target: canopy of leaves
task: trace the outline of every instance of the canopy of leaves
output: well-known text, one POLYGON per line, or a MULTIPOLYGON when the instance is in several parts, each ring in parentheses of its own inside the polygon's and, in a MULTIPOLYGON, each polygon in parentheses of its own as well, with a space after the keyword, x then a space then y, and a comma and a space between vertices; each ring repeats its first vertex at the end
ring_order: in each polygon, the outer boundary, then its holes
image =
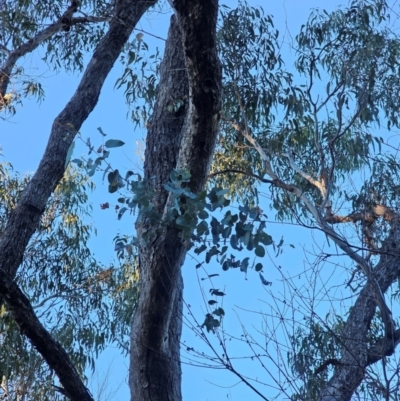
MULTIPOLYGON (((399 179, 397 162, 381 135, 371 134, 372 129, 398 127, 400 76, 399 39, 390 29, 390 18, 384 1, 352 1, 349 7, 334 12, 314 11, 296 38, 297 61, 293 72, 285 71, 280 51, 280 39, 271 17, 243 2, 235 9, 224 8, 221 13, 218 41, 224 76, 223 114, 220 135, 214 160, 211 190, 194 195, 184 186, 191 176, 189 171, 173 171, 165 189, 171 193, 172 206, 169 217, 175 221, 184 239, 190 239, 195 255, 204 252, 206 264, 217 258, 223 270, 238 268, 245 273, 250 266, 259 272, 263 266, 254 259, 265 255, 265 246, 274 245, 272 238, 265 231, 264 215, 258 205, 258 185, 272 170, 278 179, 271 180, 271 206, 280 218, 315 224, 317 219, 304 201, 335 213, 342 210, 366 213, 382 202, 391 209, 398 210, 399 179), (219 220, 210 213, 229 205, 226 193, 252 206, 242 206, 237 214, 227 213, 219 220), (247 250, 255 254, 252 266, 249 257, 238 259, 228 252, 229 246, 236 251, 247 250), (326 183, 330 201, 313 182, 326 183), (346 184, 355 177, 360 185, 356 188, 346 184), (248 141, 248 137, 253 138, 261 151, 248 141), (300 192, 286 190, 295 186, 300 192), (267 156, 269 168, 262 152, 267 156)), ((87 246, 91 229, 80 217, 89 211, 85 208, 87 182, 76 171, 70 171, 54 195, 38 229, 27 250, 18 280, 50 329, 73 356, 73 360, 82 372, 106 342, 120 338, 120 346, 126 347, 126 328, 131 316, 136 295, 135 240, 127 237, 115 237, 115 249, 121 261, 121 267, 117 272, 113 267, 103 268, 94 260, 87 246)), ((325 373, 315 379, 315 371, 323 360, 336 358, 338 345, 330 334, 339 332, 341 326, 336 321, 326 329, 309 319, 307 330, 298 330, 291 339, 294 351, 288 358, 294 375, 307 375, 307 386, 299 391, 298 397, 315 397, 329 376, 325 373)), ((146 122, 154 100, 159 53, 146 59, 141 53, 149 49, 138 35, 126 48, 121 60, 126 68, 115 86, 124 88, 129 103, 143 99, 147 104, 135 108, 133 117, 136 122, 146 122)), ((1 334, 7 349, 14 347, 19 352, 3 354, 0 373, 19 388, 33 370, 25 371, 29 360, 35 367, 35 378, 50 386, 51 376, 37 355, 19 336, 3 307, 1 314, 1 334), (25 356, 21 365, 15 358, 18 354, 25 356)), ((54 68, 81 69, 84 52, 95 46, 102 33, 102 24, 59 33, 49 40, 45 59, 54 68)), ((5 11, 0 16, 12 34, 2 45, 14 49, 41 29, 32 22, 32 15, 42 22, 59 18, 61 4, 50 7, 45 1, 38 10, 32 10, 30 3, 20 1, 18 9, 14 2, 5 2, 5 11)), ((143 180, 129 180, 132 171, 123 178, 116 168, 107 175, 110 192, 116 192, 125 186, 131 192, 117 201, 125 206, 118 209, 119 219, 127 210, 139 207, 148 211, 146 217, 157 223, 160 219, 151 208, 151 198, 143 180)), ((1 214, 7 217, 27 179, 10 176, 7 166, 1 165, 1 214)), ((218 308, 207 315, 202 327, 213 333, 219 328, 224 309, 218 308)), ((383 242, 391 224, 383 222, 374 229, 374 237, 383 242)), ((84 7, 92 7, 98 15, 107 16, 107 3, 97 9, 95 3, 89 2, 84 7)), ((91 176, 105 156, 100 158, 86 166, 91 176)), ((211 287, 210 296, 223 297, 226 293, 211 287)), ((110 148, 122 145, 120 140, 105 143, 110 148)), ((179 109, 181 100, 174 99, 170 108, 179 109)), ((270 284, 260 275, 263 284, 270 284)), ((209 306, 219 301, 209 300, 209 306)))
POLYGON ((26 68, 19 59, 32 51, 40 45, 43 55, 42 59, 52 70, 83 71, 85 54, 93 50, 105 33, 106 23, 110 18, 113 2, 109 1, 97 0, 44 1, 34 2, 26 0, 0 0, 0 77, 1 91, 0 110, 3 108, 12 114, 16 112, 16 105, 22 103, 22 98, 26 96, 32 96, 41 101, 45 95, 40 77, 36 72, 26 68), (4 81, 8 81, 8 92, 4 93, 4 81))
MULTIPOLYGON (((61 0, 33 2, 28 0, 2 0, 0 8, 0 48, 11 52, 16 49, 35 36, 50 24, 59 20, 73 2, 66 2, 61 0)), ((44 59, 53 68, 64 68, 68 70, 82 70, 84 53, 92 51, 104 33, 105 23, 75 23, 67 30, 61 31, 46 41, 46 51, 44 59)), ((79 8, 75 18, 91 16, 96 17, 108 17, 111 11, 112 1, 94 0, 84 0, 79 2, 79 8)), ((0 66, 8 53, 0 51, 0 66)), ((23 69, 18 72, 23 76, 23 69)))
MULTIPOLYGON (((93 188, 93 184, 77 170, 69 168, 52 197, 43 216, 39 227, 28 246, 16 280, 28 296, 37 314, 50 332, 66 349, 79 372, 84 375, 87 367, 94 368, 94 361, 98 354, 108 343, 118 340, 118 344, 126 351, 129 325, 135 303, 137 278, 133 259, 128 256, 122 259, 121 266, 101 266, 89 250, 89 242, 94 230, 87 221, 90 214, 88 203, 88 192, 93 188)), ((21 336, 6 307, 2 304, 0 311, 0 375, 3 381, 0 391, 7 401, 17 399, 17 394, 29 394, 29 399, 46 400, 58 399, 61 395, 54 390, 54 374, 25 338, 21 336)), ((30 177, 21 177, 12 171, 12 166, 4 162, 0 166, 0 221, 3 225, 30 177)))
MULTIPOLYGON (((259 154, 240 132, 247 131, 269 156, 275 172, 283 182, 295 184, 317 204, 321 203, 320 192, 293 168, 290 158, 301 171, 317 179, 326 174, 332 174, 333 191, 339 198, 345 196, 338 188, 348 177, 361 169, 387 169, 380 154, 383 138, 371 134, 372 126, 379 127, 383 119, 386 127, 398 126, 398 96, 394 95, 400 90, 400 46, 398 38, 390 29, 390 18, 385 1, 362 2, 353 1, 348 8, 329 13, 319 10, 313 11, 308 22, 303 25, 294 45, 297 51, 296 80, 292 77, 295 71, 285 72, 280 52, 280 40, 271 17, 264 15, 262 9, 256 10, 242 2, 236 10, 224 10, 221 15, 221 27, 219 33, 220 49, 224 72, 224 116, 222 121, 220 139, 214 159, 213 173, 227 172, 213 176, 213 182, 230 189, 230 195, 257 204, 256 176, 265 178, 265 165, 259 154)), ((273 190, 272 203, 280 219, 292 219, 308 213, 297 200, 281 190, 273 190)), ((398 186, 396 181, 382 189, 385 194, 398 186)))

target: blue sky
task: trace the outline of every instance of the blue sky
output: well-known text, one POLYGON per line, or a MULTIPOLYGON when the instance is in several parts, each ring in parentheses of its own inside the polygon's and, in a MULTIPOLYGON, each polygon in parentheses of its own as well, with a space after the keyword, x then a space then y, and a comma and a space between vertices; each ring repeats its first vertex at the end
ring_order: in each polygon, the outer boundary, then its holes
MULTIPOLYGON (((70 75, 49 71, 40 60, 44 51, 40 49, 32 55, 27 56, 23 62, 26 72, 45 77, 41 80, 47 96, 41 104, 26 99, 23 106, 11 120, 0 122, 0 145, 6 160, 10 161, 20 173, 35 171, 44 150, 53 120, 73 94, 80 77, 78 74, 70 75)), ((320 239, 319 235, 295 226, 272 224, 269 232, 277 241, 283 235, 287 244, 295 244, 295 250, 286 245, 284 254, 277 259, 273 256, 265 261, 265 277, 275 284, 267 288, 262 285, 257 274, 250 272, 247 277, 237 271, 230 271, 216 279, 215 284, 226 291, 227 295, 224 307, 230 316, 225 321, 227 331, 240 336, 242 323, 249 329, 262 330, 263 318, 258 313, 247 313, 243 310, 261 311, 266 309, 265 302, 271 301, 271 290, 278 294, 286 289, 278 286, 283 274, 293 276, 295 280, 304 280, 305 276, 297 278, 297 272, 303 271, 304 258, 303 247, 311 252, 320 239)), ((142 142, 146 132, 136 129, 127 118, 127 106, 122 92, 114 89, 115 80, 122 74, 122 66, 117 63, 106 82, 97 107, 81 128, 82 138, 90 137, 93 145, 101 145, 101 138, 96 129, 100 126, 109 137, 125 140, 126 145, 113 151, 113 163, 117 163, 119 170, 139 168, 140 163, 135 152, 137 148, 136 142, 142 142)), ((214 401, 226 399, 237 401, 260 399, 250 391, 229 372, 188 366, 183 363, 183 389, 184 399, 192 401, 214 401)), ((288 0, 260 1, 249 0, 249 4, 262 6, 266 12, 272 14, 282 42, 282 55, 289 69, 295 55, 290 49, 290 43, 302 24, 306 22, 310 8, 319 7, 331 10, 348 2, 333 0, 288 0)), ((112 240, 117 233, 130 234, 133 229, 134 219, 127 216, 119 223, 113 210, 101 211, 99 205, 104 202, 117 203, 107 192, 107 185, 101 183, 100 175, 95 175, 97 188, 91 199, 94 211, 93 222, 99 234, 92 241, 93 251, 104 264, 115 259, 112 240)), ((100 358, 98 367, 100 377, 105 374, 111 363, 111 374, 110 387, 115 388, 122 384, 113 400, 127 400, 130 394, 123 378, 128 369, 128 361, 120 357, 116 349, 110 348, 100 358)), ((205 311, 197 276, 204 277, 205 273, 194 269, 196 262, 189 254, 183 269, 185 284, 185 301, 192 306, 195 316, 201 321, 205 311)), ((169 19, 169 14, 153 15, 139 27, 166 39, 169 19)), ((238 369, 249 376, 257 376, 259 367, 255 361, 237 360, 238 369)), ((189 346, 199 347, 199 341, 190 330, 184 329, 183 341, 189 346)), ((247 348, 236 342, 231 345, 231 352, 238 355, 249 354, 247 348)), ((163 42, 145 34, 144 39, 149 45, 163 47, 163 42)), ((84 147, 77 142, 74 158, 86 153, 84 147)), ((274 385, 266 373, 260 370, 259 379, 274 385)), ((273 395, 274 390, 267 386, 258 386, 267 396, 273 395)), ((217 264, 208 266, 208 273, 221 273, 217 264)), ((226 0, 224 4, 234 7, 237 2, 226 0)), ((206 292, 209 288, 206 282, 200 282, 206 292)), ((326 282, 332 278, 329 270, 326 274, 326 282)), ((343 282, 346 276, 339 276, 334 279, 343 282)), ((96 385, 91 383, 94 394, 96 385)), ((260 342, 264 341, 260 333, 260 342)), ((271 371, 277 368, 271 365, 271 371)))

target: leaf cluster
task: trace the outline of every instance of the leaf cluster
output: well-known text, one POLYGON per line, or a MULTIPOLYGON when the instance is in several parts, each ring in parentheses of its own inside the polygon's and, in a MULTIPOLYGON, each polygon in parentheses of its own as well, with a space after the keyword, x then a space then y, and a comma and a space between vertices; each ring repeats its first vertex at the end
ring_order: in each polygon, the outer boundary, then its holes
POLYGON ((329 377, 330 372, 340 358, 340 352, 341 344, 339 336, 344 324, 340 317, 337 316, 333 319, 326 319, 333 321, 329 328, 312 319, 306 319, 303 327, 298 325, 295 335, 289 337, 292 348, 287 355, 288 363, 296 377, 299 377, 302 384, 298 388, 298 392, 292 395, 294 400, 313 399, 318 399, 320 393, 329 377), (332 361, 331 364, 326 362, 332 361))
MULTIPOLYGON (((88 367, 94 367, 94 360, 107 343, 126 338, 128 325, 122 313, 121 292, 127 305, 129 295, 129 308, 136 303, 135 281, 127 279, 131 265, 127 259, 120 270, 112 266, 104 267, 94 257, 88 245, 93 233, 91 225, 86 222, 85 216, 89 218, 91 209, 88 205, 88 192, 94 186, 84 175, 70 167, 51 198, 37 230, 29 243, 24 255, 22 265, 16 278, 17 282, 29 298, 37 314, 51 333, 64 347, 82 376, 88 367)), ((54 391, 54 374, 36 351, 20 333, 5 306, 1 304, 0 319, 0 374, 4 383, 10 389, 9 400, 21 392, 32 398, 41 400, 60 399, 54 391)), ((29 180, 29 176, 21 177, 12 171, 12 166, 6 163, 0 163, 0 220, 3 225, 9 214, 15 206, 21 192, 29 180)))

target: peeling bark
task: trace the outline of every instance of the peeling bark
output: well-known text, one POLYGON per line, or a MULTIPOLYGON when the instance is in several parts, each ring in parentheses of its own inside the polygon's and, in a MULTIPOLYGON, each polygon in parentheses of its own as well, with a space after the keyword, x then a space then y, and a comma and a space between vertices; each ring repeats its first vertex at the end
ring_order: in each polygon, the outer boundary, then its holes
MULTIPOLYGON (((200 0, 184 1, 180 0, 173 3, 178 24, 172 19, 163 64, 161 82, 168 82, 168 89, 164 90, 162 83, 148 134, 146 148, 145 174, 147 178, 157 176, 152 184, 156 194, 154 203, 162 215, 169 205, 168 196, 163 186, 173 168, 186 168, 193 174, 189 186, 194 193, 204 188, 216 141, 221 101, 221 71, 216 48, 216 28, 218 0, 200 0), (181 115, 171 118, 171 112, 167 110, 172 98, 187 93, 188 97, 181 115)), ((181 371, 179 354, 181 330, 183 284, 180 270, 188 248, 187 242, 181 239, 174 223, 161 222, 158 230, 142 219, 137 222, 137 232, 139 239, 147 229, 157 233, 151 243, 145 243, 142 239, 139 248, 140 270, 141 281, 138 304, 133 321, 131 337, 130 366, 131 401, 181 401, 181 371)))
POLYGON ((79 129, 96 105, 105 80, 138 21, 149 7, 156 3, 156 0, 118 0, 115 5, 113 17, 108 31, 96 48, 77 89, 70 101, 54 121, 48 143, 38 168, 22 194, 16 207, 12 212, 0 239, 0 294, 7 304, 22 333, 26 335, 57 375, 66 392, 74 401, 91 400, 90 395, 80 379, 66 353, 57 342, 53 340, 37 319, 28 301, 13 280, 20 265, 27 245, 39 222, 48 200, 64 173, 67 153, 79 129))

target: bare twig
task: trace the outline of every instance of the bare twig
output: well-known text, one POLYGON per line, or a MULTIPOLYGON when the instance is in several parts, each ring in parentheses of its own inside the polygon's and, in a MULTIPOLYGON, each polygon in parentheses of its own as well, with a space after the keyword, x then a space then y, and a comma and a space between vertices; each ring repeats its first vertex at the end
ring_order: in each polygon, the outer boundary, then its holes
POLYGON ((258 175, 251 172, 241 170, 237 169, 225 169, 223 170, 212 173, 208 175, 208 178, 212 178, 218 175, 220 175, 230 173, 234 173, 246 175, 250 177, 252 177, 264 183, 274 184, 272 180, 265 179, 262 177, 258 175))

